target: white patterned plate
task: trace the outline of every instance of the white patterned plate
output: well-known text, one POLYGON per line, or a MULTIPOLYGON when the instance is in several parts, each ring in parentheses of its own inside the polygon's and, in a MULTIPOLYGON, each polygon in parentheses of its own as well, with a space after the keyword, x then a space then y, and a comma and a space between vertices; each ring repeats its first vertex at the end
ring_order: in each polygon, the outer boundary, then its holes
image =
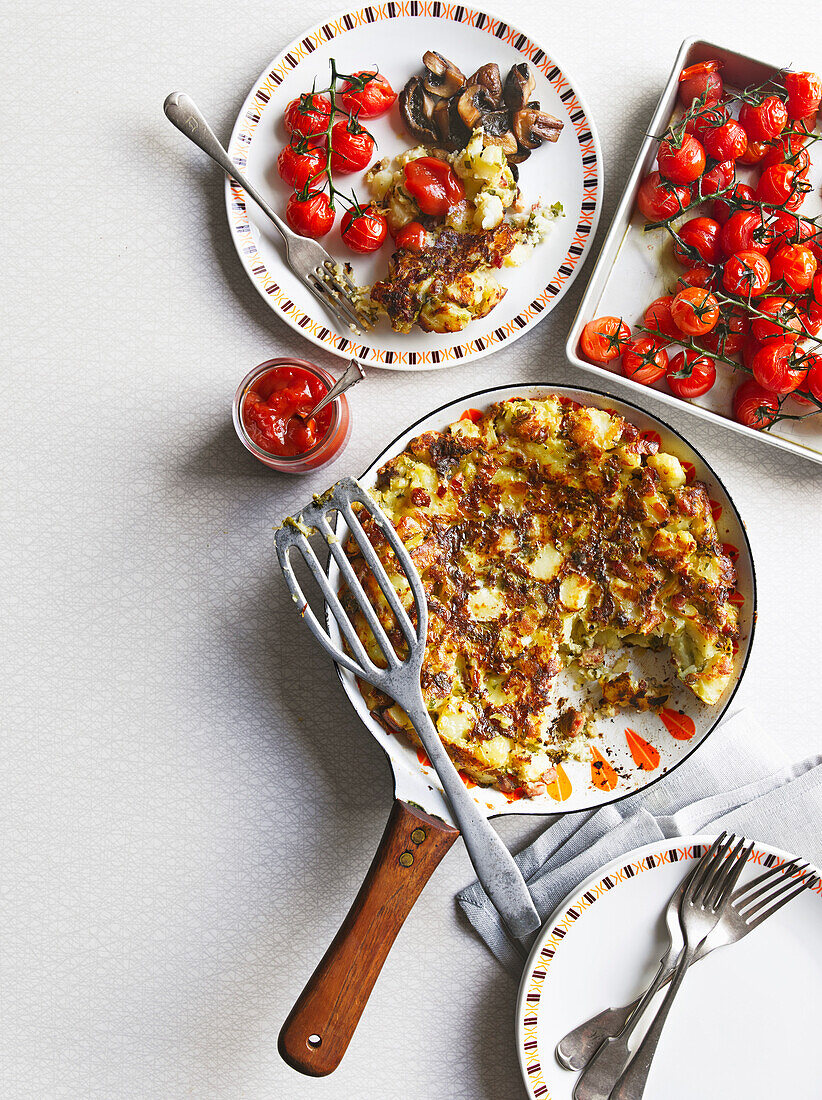
MULTIPOLYGON (((646 1090, 646 1100, 778 1100, 818 1100, 820 1089, 815 1055, 819 1031, 818 997, 822 978, 822 885, 801 894, 736 945, 713 952, 688 973, 663 1033, 646 1090)), ((696 858, 694 847, 713 838, 698 836, 657 842, 635 850, 603 868, 564 900, 539 934, 522 976, 516 1012, 516 1043, 527 1094, 535 1100, 570 1100, 578 1075, 561 1068, 554 1057, 555 1046, 568 1031, 603 1009, 630 1003, 650 982, 666 945, 662 916, 669 898, 696 858)), ((759 875, 765 867, 794 857, 767 844, 757 844, 741 882, 759 875)))
MULTIPOLYGON (((378 65, 397 91, 422 67, 422 54, 436 48, 468 73, 487 61, 496 61, 504 74, 513 64, 527 60, 536 78, 535 99, 566 124, 557 144, 546 144, 521 166, 521 189, 528 204, 539 198, 563 203, 566 215, 521 268, 505 268, 500 276, 509 292, 488 317, 471 323, 461 334, 393 333, 386 319, 360 345, 333 328, 331 319, 285 265, 279 234, 233 182, 226 180, 226 205, 232 237, 248 277, 273 310, 314 343, 335 354, 391 369, 430 369, 473 360, 517 338, 546 316, 572 283, 584 261, 595 234, 602 197, 602 165, 598 139, 589 114, 567 72, 544 49, 504 21, 473 9, 450 4, 406 2, 374 5, 340 15, 309 30, 272 61, 257 80, 238 117, 229 144, 230 157, 258 186, 274 208, 284 213, 290 189, 278 178, 276 156, 287 140, 282 118, 287 103, 304 91, 328 85, 329 58, 335 58, 339 71, 350 72, 378 65)), ((335 257, 352 262, 358 282, 370 284, 388 269, 388 245, 371 258, 352 255, 340 240, 338 224, 322 242, 335 257)), ((404 135, 396 104, 386 116, 367 122, 378 143, 377 156, 393 156, 415 143, 404 135)), ((338 179, 342 188, 366 196, 360 173, 338 179)))

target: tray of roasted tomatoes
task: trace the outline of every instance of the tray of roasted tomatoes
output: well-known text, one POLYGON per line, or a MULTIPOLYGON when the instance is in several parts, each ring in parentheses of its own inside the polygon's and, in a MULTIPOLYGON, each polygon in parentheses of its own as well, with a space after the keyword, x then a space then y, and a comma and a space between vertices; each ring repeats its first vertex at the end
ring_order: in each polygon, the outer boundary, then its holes
POLYGON ((812 72, 774 67, 699 39, 684 41, 643 143, 569 335, 566 351, 571 362, 589 371, 607 370, 633 390, 652 389, 655 397, 741 432, 822 463, 822 154, 817 119, 822 93, 822 77, 812 72))

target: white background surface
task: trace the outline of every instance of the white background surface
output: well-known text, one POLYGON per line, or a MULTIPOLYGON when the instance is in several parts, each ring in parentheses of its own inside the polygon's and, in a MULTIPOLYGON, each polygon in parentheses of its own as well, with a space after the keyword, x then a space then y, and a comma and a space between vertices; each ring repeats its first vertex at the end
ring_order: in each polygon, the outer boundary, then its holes
MULTIPOLYGON (((356 430, 339 464, 306 480, 272 475, 239 448, 228 416, 234 387, 249 367, 273 354, 314 352, 271 315, 241 272, 225 225, 221 176, 163 119, 161 101, 171 89, 190 92, 224 138, 255 75, 290 39, 332 9, 315 0, 242 7, 204 2, 63 5, 53 1, 16 5, 3 50, 6 169, 3 246, 2 491, 2 766, 0 770, 0 1094, 5 1098, 332 1098, 342 1100, 518 1100, 522 1096, 512 1039, 515 987, 457 917, 452 895, 473 877, 461 841, 446 858, 403 928, 342 1067, 326 1081, 303 1080, 278 1059, 275 1040, 283 1018, 343 917, 378 843, 392 797, 388 765, 355 719, 326 661, 297 623, 273 562, 273 526, 334 476, 358 472, 411 418, 443 401, 488 384, 541 379, 589 384, 563 362, 562 345, 586 275, 535 332, 475 365, 415 376, 378 372, 351 397, 356 430)), ((822 16, 809 5, 757 3, 668 5, 602 0, 564 6, 519 0, 515 22, 560 58, 584 94, 599 128, 607 165, 604 230, 681 37, 699 32, 754 54, 817 69, 822 16)), ((714 464, 746 517, 759 573, 760 625, 744 696, 799 755, 818 747, 822 468, 712 429, 683 413, 670 418, 714 464)), ((508 817, 499 829, 512 846, 526 842, 539 825, 508 817)))

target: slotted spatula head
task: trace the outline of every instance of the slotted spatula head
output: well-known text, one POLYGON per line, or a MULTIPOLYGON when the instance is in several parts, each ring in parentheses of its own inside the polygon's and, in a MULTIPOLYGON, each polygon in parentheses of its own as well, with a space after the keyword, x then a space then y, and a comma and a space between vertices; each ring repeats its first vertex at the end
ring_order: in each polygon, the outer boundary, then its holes
POLYGON ((427 603, 421 578, 408 552, 392 524, 367 491, 354 478, 345 478, 318 497, 295 517, 289 517, 275 535, 279 561, 289 589, 306 624, 323 647, 340 665, 400 701, 405 683, 417 685, 424 655, 427 630, 427 603), (340 515, 343 519, 364 560, 374 575, 407 644, 407 654, 398 654, 354 570, 335 529, 335 521, 340 515), (324 539, 350 593, 356 601, 387 663, 387 669, 380 668, 369 657, 337 593, 333 589, 309 539, 314 534, 324 539), (416 627, 403 606, 397 591, 354 509, 357 504, 367 511, 389 544, 412 592, 416 614, 416 627), (349 650, 348 654, 335 644, 310 607, 293 569, 290 556, 294 549, 301 554, 336 621, 349 650))

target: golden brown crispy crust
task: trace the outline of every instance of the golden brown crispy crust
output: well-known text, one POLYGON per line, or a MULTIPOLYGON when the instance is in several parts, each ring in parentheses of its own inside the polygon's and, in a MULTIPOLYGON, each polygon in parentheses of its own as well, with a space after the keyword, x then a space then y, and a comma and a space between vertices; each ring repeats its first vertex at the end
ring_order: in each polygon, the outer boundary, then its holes
MULTIPOLYGON (((732 648, 738 633, 735 610, 729 601, 737 578, 719 540, 706 487, 687 484, 682 466, 618 416, 550 399, 542 402, 516 399, 491 406, 478 422, 460 421, 442 432, 424 432, 380 469, 375 496, 396 526, 421 575, 428 600, 429 628, 421 681, 426 703, 451 756, 479 783, 534 790, 549 780, 551 765, 579 751, 574 745, 591 732, 578 710, 557 711, 555 680, 562 667, 577 660, 583 665, 622 644, 671 647, 680 679, 707 703, 717 702, 733 671, 732 648)), ((404 642, 371 574, 351 544, 352 563, 399 652, 404 642)), ((365 688, 369 704, 388 728, 408 730, 407 717, 385 697, 365 688)), ((646 706, 656 691, 618 679, 607 690, 620 705, 646 706)), ((392 554, 383 536, 367 516, 363 524, 390 572, 392 554)), ((347 607, 374 661, 384 663, 354 603, 347 607)), ((402 600, 411 609, 410 592, 405 589, 402 600)))
POLYGON ((421 252, 400 249, 391 256, 387 278, 372 286, 371 299, 382 306, 396 331, 409 331, 426 302, 443 296, 449 286, 460 283, 463 277, 481 269, 498 268, 517 241, 512 227, 504 223, 494 229, 476 233, 464 233, 448 228, 441 231, 432 246, 421 252))

